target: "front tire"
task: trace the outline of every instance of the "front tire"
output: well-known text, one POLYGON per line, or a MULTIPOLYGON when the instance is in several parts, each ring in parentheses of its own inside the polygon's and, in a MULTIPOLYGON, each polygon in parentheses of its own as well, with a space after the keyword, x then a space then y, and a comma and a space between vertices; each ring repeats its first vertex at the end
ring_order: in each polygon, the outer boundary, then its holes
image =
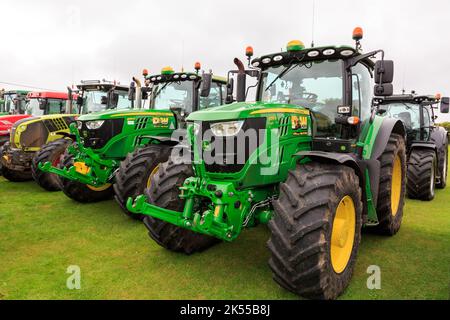
POLYGON ((33 178, 37 184, 47 191, 57 191, 61 190, 59 179, 57 175, 50 173, 41 171, 38 167, 39 163, 51 162, 53 166, 57 167, 60 163, 61 157, 64 153, 69 145, 71 144, 71 140, 65 139, 60 139, 49 143, 43 146, 39 152, 35 155, 32 161, 31 170, 33 178))
MULTIPOLYGON (((176 211, 182 212, 184 207, 184 200, 179 199, 179 187, 184 183, 185 179, 193 175, 192 165, 183 162, 181 157, 174 157, 161 164, 159 169, 151 179, 151 188, 144 190, 149 202, 159 207, 176 211)), ((188 254, 203 251, 220 241, 216 238, 201 234, 182 228, 161 220, 146 215, 143 221, 149 232, 149 236, 161 246, 172 251, 188 254)))
POLYGON ((359 180, 353 169, 342 165, 311 163, 304 165, 297 165, 296 170, 290 171, 286 182, 280 185, 280 194, 279 199, 273 202, 275 214, 268 226, 271 231, 271 235, 268 245, 271 255, 269 265, 272 270, 274 280, 280 285, 288 290, 306 298, 323 299, 335 299, 343 292, 348 285, 352 276, 361 237, 362 215, 363 208, 359 180))
POLYGON ((145 188, 149 188, 151 184, 151 177, 156 173, 159 168, 159 164, 167 161, 172 148, 165 145, 150 145, 142 148, 138 148, 134 152, 129 154, 124 161, 122 161, 116 176, 114 187, 115 199, 126 215, 138 220, 142 220, 145 216, 137 214, 133 214, 126 209, 126 202, 129 197, 135 198, 139 195, 144 193, 145 188))
POLYGON ((388 235, 393 235, 397 233, 400 228, 403 214, 404 198, 406 187, 406 150, 404 138, 400 135, 392 133, 386 147, 379 159, 381 167, 380 174, 379 194, 377 204, 377 213, 379 224, 371 229, 377 233, 388 235))
POLYGON ((437 182, 436 187, 440 189, 444 189, 446 187, 448 171, 448 137, 446 137, 444 143, 439 147, 438 148, 438 152, 439 168, 438 166, 439 174, 440 178, 438 184, 437 182))
MULTIPOLYGON (((59 177, 61 188, 65 195, 74 200, 81 203, 90 203, 102 201, 111 199, 113 195, 113 189, 111 185, 107 185, 97 188, 90 186, 74 181, 59 177)), ((70 168, 73 164, 73 155, 66 152, 62 158, 61 162, 60 167, 66 168, 70 168)))
POLYGON ((3 165, 1 168, 1 172, 4 178, 12 182, 24 182, 32 180, 32 176, 30 171, 19 171, 10 169, 7 167, 3 165))
POLYGON ((417 148, 412 150, 409 158, 407 172, 407 194, 409 198, 429 201, 433 199, 435 195, 436 169, 436 155, 434 150, 428 149, 419 149, 417 148))

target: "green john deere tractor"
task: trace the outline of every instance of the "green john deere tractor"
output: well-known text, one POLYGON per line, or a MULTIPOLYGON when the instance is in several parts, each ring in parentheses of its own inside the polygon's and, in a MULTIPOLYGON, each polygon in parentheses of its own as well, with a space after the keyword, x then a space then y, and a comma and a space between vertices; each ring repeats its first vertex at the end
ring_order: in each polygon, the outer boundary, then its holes
POLYGON ((389 97, 377 98, 376 101, 379 104, 378 113, 385 116, 399 119, 403 122, 406 129, 407 163, 407 183, 406 188, 408 197, 415 199, 428 200, 432 200, 435 195, 435 187, 443 189, 446 185, 448 161, 447 153, 448 151, 448 132, 442 127, 435 126, 434 121, 436 118, 433 105, 441 103, 440 108, 441 113, 449 113, 449 97, 417 95, 413 92, 412 94, 408 94, 394 95, 389 97))
MULTIPOLYGON (((77 97, 76 104, 70 107, 77 114, 87 117, 92 116, 100 112, 112 112, 116 111, 121 112, 130 108, 132 103, 128 98, 129 86, 120 84, 113 81, 108 81, 104 80, 85 80, 76 86, 77 97)), ((34 180, 44 189, 50 191, 57 191, 61 190, 61 184, 58 176, 48 171, 43 171, 38 168, 41 163, 46 163, 50 166, 58 167, 61 161, 61 157, 72 143, 75 136, 70 132, 74 131, 68 126, 64 132, 64 139, 54 139, 42 146, 39 151, 33 159, 31 168, 34 180)), ((71 122, 76 128, 76 121, 71 122)), ((71 88, 68 88, 70 93, 72 94, 71 88)))
MULTIPOLYGON (((271 257, 269 262, 275 281, 283 287, 304 297, 332 299, 340 295, 348 285, 352 275, 361 238, 361 226, 372 227, 381 234, 394 235, 399 230, 403 213, 406 175, 405 130, 402 121, 376 115, 376 107, 372 103, 372 74, 375 78, 374 96, 392 95, 393 61, 384 60, 383 50, 361 54, 359 44, 362 34, 356 31, 357 48, 332 46, 307 48, 299 41, 290 41, 286 51, 262 56, 253 60, 252 66, 260 70, 256 103, 235 103, 192 113, 187 119, 193 162, 188 158, 173 156, 159 167, 144 194, 127 201, 128 211, 145 216, 144 222, 152 239, 166 249, 189 254, 203 250, 220 241, 235 241, 244 228, 267 223, 271 233, 268 245, 271 257), (382 52, 382 60, 374 63, 371 58, 382 52)), ((245 89, 238 77, 237 95, 245 94, 245 89)), ((239 61, 240 75, 246 73, 239 61)))
POLYGON ((184 135, 182 130, 178 135, 176 130, 185 128, 185 117, 193 111, 223 104, 226 80, 208 73, 198 74, 201 65, 196 64, 196 72, 175 72, 169 67, 164 68, 160 74, 150 75, 145 71, 145 86, 141 87, 140 82, 135 78, 129 98, 137 103, 133 109, 109 111, 81 116, 77 120, 78 126, 72 125, 71 130, 75 143, 69 147, 59 168, 49 162, 40 164, 40 169, 45 172, 50 172, 60 176, 62 189, 67 196, 79 202, 92 202, 107 199, 113 195, 125 213, 128 213, 125 205, 128 198, 142 193, 148 182, 148 177, 159 163, 166 161, 172 148, 184 135))

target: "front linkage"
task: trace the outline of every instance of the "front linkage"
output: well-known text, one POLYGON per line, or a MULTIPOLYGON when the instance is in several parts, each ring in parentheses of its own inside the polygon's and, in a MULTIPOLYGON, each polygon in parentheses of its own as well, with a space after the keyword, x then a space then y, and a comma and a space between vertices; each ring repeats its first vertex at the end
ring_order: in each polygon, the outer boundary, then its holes
POLYGON ((75 144, 70 145, 68 148, 68 153, 74 155, 74 165, 69 168, 62 168, 54 167, 51 162, 39 163, 38 168, 43 171, 56 174, 64 178, 84 184, 96 187, 100 187, 110 183, 114 176, 115 171, 121 163, 115 160, 103 159, 90 148, 84 147, 77 127, 75 123, 70 125, 70 132, 74 138, 75 144))
POLYGON ((262 190, 236 190, 233 183, 208 180, 197 177, 188 177, 180 188, 180 199, 185 201, 183 212, 179 212, 161 208, 157 206, 149 204, 145 195, 138 196, 134 202, 130 197, 127 202, 127 209, 131 212, 137 214, 145 214, 195 232, 215 237, 230 242, 236 239, 239 235, 243 227, 255 225, 257 223, 267 223, 271 218, 273 213, 269 206, 272 199, 271 196, 272 192, 266 189, 262 190), (206 208, 202 207, 202 203, 209 203, 206 208), (224 223, 224 216, 226 216, 229 223, 224 223), (200 211, 204 208, 204 212, 200 211))

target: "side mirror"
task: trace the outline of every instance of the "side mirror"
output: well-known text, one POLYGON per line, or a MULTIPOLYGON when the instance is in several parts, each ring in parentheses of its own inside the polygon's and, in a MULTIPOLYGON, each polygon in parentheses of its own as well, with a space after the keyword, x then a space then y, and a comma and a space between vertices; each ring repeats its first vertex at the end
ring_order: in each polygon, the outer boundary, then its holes
POLYGON ((44 98, 43 100, 39 101, 39 109, 41 110, 45 110, 47 106, 47 102, 44 98))
POLYGON ((141 90, 142 98, 143 100, 147 100, 149 96, 149 91, 150 93, 151 89, 150 87, 142 87, 141 90))
POLYGON ((84 100, 82 95, 78 95, 77 97, 76 104, 81 107, 84 103, 84 100))
POLYGON ((202 76, 202 81, 200 91, 200 96, 203 97, 208 97, 210 93, 212 82, 212 74, 210 73, 203 73, 202 76))
POLYGON ((134 81, 130 83, 130 86, 128 92, 128 100, 133 101, 136 99, 136 85, 134 81))
POLYGON ((375 62, 375 83, 380 84, 388 84, 393 82, 394 68, 394 62, 391 60, 380 60, 375 62))
POLYGON ((441 99, 440 108, 440 112, 443 113, 449 113, 449 99, 450 101, 449 97, 442 97, 441 99))
POLYGON ((118 103, 119 98, 119 94, 115 92, 113 91, 115 90, 112 90, 108 92, 106 103, 107 105, 109 102, 109 106, 107 107, 116 107, 118 103))
POLYGON ((233 98, 234 82, 234 78, 229 77, 226 87, 226 99, 225 103, 228 104, 232 103, 233 102, 233 98))
POLYGON ((392 60, 380 60, 375 62, 375 79, 374 96, 391 96, 393 93, 393 84, 392 86, 394 71, 394 64, 392 60))
POLYGON ((391 96, 393 93, 393 85, 390 83, 385 83, 383 84, 375 84, 374 89, 374 95, 377 96, 391 96))

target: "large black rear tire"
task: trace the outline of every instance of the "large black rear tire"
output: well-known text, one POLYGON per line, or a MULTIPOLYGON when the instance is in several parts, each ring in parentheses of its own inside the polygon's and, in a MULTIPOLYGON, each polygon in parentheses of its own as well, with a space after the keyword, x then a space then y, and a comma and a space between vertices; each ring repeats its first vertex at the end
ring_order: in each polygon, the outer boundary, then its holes
POLYGON ((65 152, 67 148, 71 143, 71 140, 65 139, 60 139, 51 142, 43 146, 40 151, 37 152, 32 161, 31 168, 32 176, 36 183, 44 189, 48 191, 57 191, 61 190, 59 179, 57 175, 39 170, 38 165, 40 163, 51 162, 54 166, 58 166, 60 162, 62 156, 65 152))
POLYGON ((116 174, 114 187, 115 199, 126 215, 138 220, 142 220, 145 216, 137 214, 133 214, 126 209, 126 202, 129 197, 135 198, 139 195, 144 193, 145 188, 149 188, 151 181, 151 177, 159 168, 159 164, 167 161, 172 148, 166 145, 150 145, 142 148, 138 148, 132 153, 128 154, 125 160, 121 162, 119 169, 116 174))
MULTIPOLYGON (((59 177, 61 188, 65 195, 74 200, 81 203, 89 203, 102 201, 111 199, 113 195, 113 189, 111 185, 106 185, 100 188, 96 188, 74 181, 59 177)), ((73 155, 66 152, 63 156, 59 167, 70 168, 73 164, 73 155)))
POLYGON ((304 165, 297 165, 296 170, 290 171, 286 182, 280 185, 280 194, 278 200, 273 202, 275 212, 274 217, 268 224, 271 234, 268 246, 271 253, 269 264, 275 281, 284 288, 306 298, 323 299, 335 299, 343 292, 348 285, 352 276, 361 237, 362 215, 363 206, 361 198, 362 194, 358 178, 353 169, 343 165, 312 163, 304 165))
POLYGON ((433 199, 435 195, 436 171, 437 171, 436 164, 436 154, 434 150, 430 149, 424 149, 414 148, 411 152, 408 162, 407 173, 407 194, 409 198, 429 201, 433 199))
POLYGON ((388 235, 394 235, 399 231, 403 215, 404 199, 406 188, 406 150, 404 138, 400 135, 392 133, 386 147, 379 159, 381 167, 380 174, 379 194, 377 204, 377 214, 379 222, 377 226, 370 228, 376 233, 388 235))
MULTIPOLYGON (((188 177, 193 176, 192 165, 183 162, 181 157, 174 157, 161 164, 159 170, 152 176, 150 188, 145 190, 149 203, 156 205, 159 207, 176 211, 182 212, 184 207, 184 201, 179 198, 179 188, 188 177)), ((146 215, 143 221, 149 232, 149 236, 161 246, 172 251, 188 254, 203 251, 220 241, 216 238, 193 232, 188 230, 146 215)))

